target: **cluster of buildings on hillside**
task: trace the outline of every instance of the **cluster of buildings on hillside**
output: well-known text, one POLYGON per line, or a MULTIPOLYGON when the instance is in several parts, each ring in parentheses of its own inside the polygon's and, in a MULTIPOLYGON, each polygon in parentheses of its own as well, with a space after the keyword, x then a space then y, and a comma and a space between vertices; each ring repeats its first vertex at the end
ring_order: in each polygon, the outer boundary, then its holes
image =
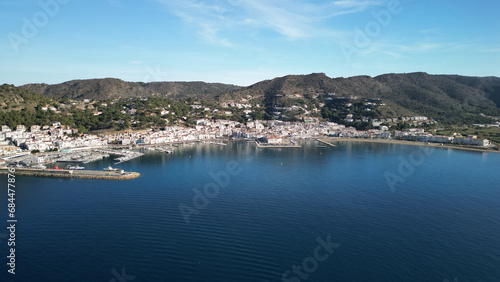
MULTIPOLYGON (((484 128, 487 127, 485 128, 491 127, 495 127, 500 128, 500 121, 496 121, 495 123, 489 124, 473 124, 473 126, 478 127, 484 128)), ((500 117, 497 118, 500 120, 500 117)))
MULTIPOLYGON (((224 138, 241 139, 253 139, 268 138, 272 139, 278 137, 282 139, 290 138, 299 139, 306 139, 324 135, 328 135, 345 129, 345 126, 334 123, 322 123, 314 124, 273 121, 258 121, 250 122, 245 125, 235 121, 201 119, 197 121, 195 126, 191 128, 180 127, 176 126, 168 127, 163 131, 150 131, 142 132, 120 133, 106 136, 109 143, 116 143, 124 145, 141 144, 155 144, 211 140, 224 138)), ((354 127, 346 130, 349 131, 355 131, 354 127)))
POLYGON ((280 143, 290 139, 308 139, 323 136, 351 138, 391 138, 390 131, 379 130, 359 131, 352 127, 348 127, 332 122, 306 122, 260 121, 249 122, 245 125, 235 121, 220 120, 201 119, 197 121, 195 126, 191 128, 180 127, 176 126, 168 127, 163 131, 155 131, 120 133, 105 136, 109 144, 116 144, 127 145, 142 144, 151 145, 169 143, 213 140, 222 138, 255 140, 260 139, 266 140, 270 143, 280 143))
POLYGON ((307 139, 323 136, 346 138, 374 138, 383 139, 394 138, 413 141, 468 145, 485 147, 491 145, 487 139, 480 139, 475 136, 462 137, 457 135, 453 136, 433 136, 422 129, 414 128, 403 131, 396 131, 393 137, 390 131, 383 129, 377 129, 362 131, 332 122, 320 122, 313 120, 306 122, 260 121, 249 121, 246 125, 235 121, 221 120, 199 119, 193 127, 170 126, 161 131, 148 130, 141 132, 134 132, 99 135, 81 134, 76 136, 77 131, 55 122, 52 126, 31 126, 29 133, 23 125, 18 125, 14 131, 7 126, 2 126, 0 134, 0 155, 37 150, 41 152, 57 149, 61 150, 77 148, 94 148, 107 146, 111 144, 128 145, 154 145, 158 144, 203 141, 228 138, 232 139, 263 140, 269 143, 279 144, 290 140, 307 139))
POLYGON ((373 119, 371 120, 372 124, 372 126, 377 127, 381 126, 383 124, 394 124, 402 122, 405 123, 415 126, 419 126, 425 123, 428 124, 434 124, 438 123, 436 121, 424 116, 413 116, 409 117, 401 117, 393 118, 377 119, 373 119))
POLYGON ((32 151, 37 150, 41 152, 58 149, 56 150, 84 147, 98 147, 107 146, 107 139, 94 135, 87 134, 76 137, 72 137, 70 136, 78 132, 76 129, 72 129, 57 122, 49 126, 32 125, 29 132, 24 125, 18 125, 13 131, 7 126, 2 126, 0 134, 0 148, 0 154, 10 153, 25 150, 32 151))

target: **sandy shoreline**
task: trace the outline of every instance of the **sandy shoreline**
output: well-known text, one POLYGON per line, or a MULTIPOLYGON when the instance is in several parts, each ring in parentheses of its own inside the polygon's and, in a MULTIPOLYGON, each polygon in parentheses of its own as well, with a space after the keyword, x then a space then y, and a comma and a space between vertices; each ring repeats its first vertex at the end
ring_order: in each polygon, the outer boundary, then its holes
POLYGON ((421 146, 425 146, 446 149, 454 149, 472 151, 481 152, 496 153, 500 153, 500 151, 496 151, 496 150, 477 147, 471 147, 455 145, 443 145, 436 143, 429 143, 423 142, 409 141, 389 139, 373 139, 351 138, 321 138, 317 140, 320 141, 329 143, 336 142, 368 142, 373 143, 396 144, 406 145, 421 146))

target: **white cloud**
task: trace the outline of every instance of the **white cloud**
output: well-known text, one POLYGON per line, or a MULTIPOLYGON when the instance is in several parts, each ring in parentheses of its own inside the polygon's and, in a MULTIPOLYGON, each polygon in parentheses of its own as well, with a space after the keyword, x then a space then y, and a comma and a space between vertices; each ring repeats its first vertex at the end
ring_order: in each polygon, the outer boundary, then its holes
POLYGON ((156 0, 166 5, 170 12, 180 18, 187 24, 197 29, 198 33, 209 42, 227 47, 235 45, 231 40, 231 35, 245 33, 254 33, 260 31, 273 31, 290 40, 298 40, 316 37, 336 37, 342 32, 326 23, 328 19, 341 15, 359 12, 384 3, 384 1, 359 0, 325 1, 321 3, 313 3, 303 0, 189 0, 178 1, 156 0))

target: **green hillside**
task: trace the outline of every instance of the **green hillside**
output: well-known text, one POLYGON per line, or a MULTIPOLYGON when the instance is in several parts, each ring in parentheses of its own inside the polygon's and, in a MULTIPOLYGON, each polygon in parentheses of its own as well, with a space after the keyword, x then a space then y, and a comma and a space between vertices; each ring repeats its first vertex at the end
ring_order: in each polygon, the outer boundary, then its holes
POLYGON ((294 101, 285 97, 289 95, 298 94, 313 104, 329 93, 335 93, 335 97, 352 97, 371 99, 380 99, 387 105, 379 109, 379 117, 391 117, 417 115, 424 115, 446 124, 468 124, 478 122, 486 122, 490 120, 478 115, 482 114, 492 116, 500 115, 498 106, 500 78, 480 78, 439 75, 431 75, 424 73, 396 74, 388 74, 375 77, 361 76, 346 78, 329 78, 324 73, 305 75, 291 75, 270 80, 263 81, 243 89, 219 95, 219 100, 236 99, 250 96, 264 104, 267 109, 294 101), (320 97, 316 99, 308 99, 311 95, 320 97))
MULTIPOLYGON (((261 117, 260 111, 265 110, 264 118, 270 118, 279 108, 295 106, 301 109, 291 113, 292 118, 308 112, 308 109, 320 109, 324 104, 327 109, 320 114, 316 112, 311 115, 336 120, 342 118, 354 108, 337 110, 332 102, 328 102, 327 94, 335 93, 334 98, 380 99, 380 105, 370 113, 363 112, 362 103, 358 103, 354 106, 361 108, 354 115, 359 117, 366 116, 373 118, 387 118, 422 115, 433 119, 443 124, 467 124, 492 122, 491 117, 500 117, 500 77, 472 77, 453 75, 430 75, 426 73, 388 74, 375 77, 359 76, 344 78, 330 78, 323 73, 315 73, 307 75, 289 75, 259 82, 248 87, 242 87, 225 84, 198 82, 159 82, 147 83, 127 82, 114 78, 83 80, 75 80, 53 85, 41 84, 27 84, 20 88, 52 98, 108 100, 110 99, 152 97, 173 99, 178 101, 199 100, 212 105, 222 105, 230 101, 245 101, 261 107, 254 116, 261 117)), ((10 107, 19 101, 14 99, 4 105, 10 107)))
POLYGON ((127 82, 113 78, 107 78, 103 79, 74 80, 58 84, 51 85, 45 84, 29 84, 21 86, 21 88, 53 98, 86 99, 94 99, 98 100, 126 98, 133 97, 137 98, 144 97, 158 97, 183 98, 208 95, 214 95, 241 88, 237 86, 216 83, 194 82, 155 82, 151 83, 127 82))

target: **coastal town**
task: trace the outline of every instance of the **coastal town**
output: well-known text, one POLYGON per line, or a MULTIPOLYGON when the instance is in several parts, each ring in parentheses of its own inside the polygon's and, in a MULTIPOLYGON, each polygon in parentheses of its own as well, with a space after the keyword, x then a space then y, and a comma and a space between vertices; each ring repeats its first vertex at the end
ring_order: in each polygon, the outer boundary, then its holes
MULTIPOLYGON (((49 126, 32 125, 29 130, 22 124, 13 129, 5 125, 1 127, 0 138, 0 153, 2 165, 7 165, 21 158, 30 157, 28 162, 23 162, 23 166, 33 166, 50 163, 56 161, 51 157, 56 153, 80 152, 87 150, 97 150, 109 147, 121 148, 125 147, 136 148, 194 142, 230 140, 254 141, 261 145, 283 147, 296 145, 297 141, 324 138, 372 139, 380 140, 400 140, 447 145, 467 146, 486 149, 490 148, 498 150, 489 140, 477 138, 477 136, 435 136, 420 128, 412 128, 401 131, 389 131, 386 126, 380 126, 380 129, 360 130, 332 122, 321 122, 316 119, 312 119, 305 122, 261 121, 252 121, 245 124, 236 121, 224 120, 199 119, 193 127, 174 126, 166 127, 162 130, 129 131, 104 134, 78 134, 78 131, 56 122, 49 126)), ((131 151, 124 156, 124 161, 138 156, 131 151)), ((93 157, 99 160, 102 156, 93 157)), ((420 116, 413 119, 422 119, 420 116)))

